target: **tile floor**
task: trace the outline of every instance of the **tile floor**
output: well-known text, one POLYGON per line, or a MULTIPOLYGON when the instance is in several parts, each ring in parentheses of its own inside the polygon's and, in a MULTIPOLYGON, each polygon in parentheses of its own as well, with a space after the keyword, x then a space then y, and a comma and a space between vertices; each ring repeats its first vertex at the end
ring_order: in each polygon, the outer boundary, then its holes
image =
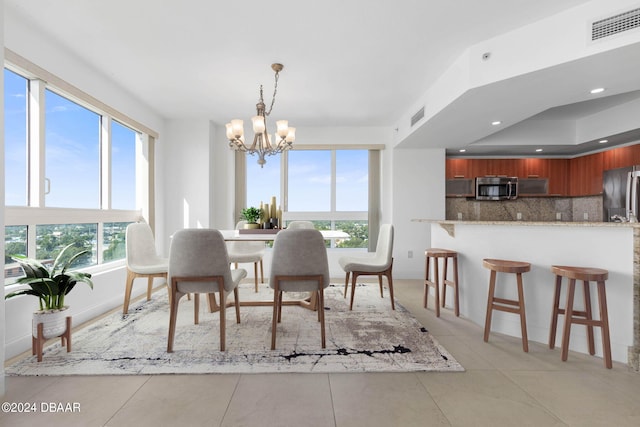
POLYGON ((568 362, 560 362, 560 349, 550 350, 543 344, 531 343, 528 355, 522 352, 520 339, 492 334, 489 344, 482 341, 482 328, 445 310, 438 320, 432 311, 421 308, 422 284, 415 280, 396 280, 396 299, 414 313, 418 318, 467 370, 463 373, 402 373, 203 375, 60 377, 7 377, 4 402, 37 402, 38 413, 22 414, 0 414, 0 426, 31 426, 39 424, 50 426, 317 426, 421 426, 442 425, 465 426, 640 426, 640 374, 629 372, 626 365, 615 363, 612 370, 605 369, 601 359, 571 352, 568 362), (80 404, 80 411, 68 413, 42 413, 41 402, 80 404))

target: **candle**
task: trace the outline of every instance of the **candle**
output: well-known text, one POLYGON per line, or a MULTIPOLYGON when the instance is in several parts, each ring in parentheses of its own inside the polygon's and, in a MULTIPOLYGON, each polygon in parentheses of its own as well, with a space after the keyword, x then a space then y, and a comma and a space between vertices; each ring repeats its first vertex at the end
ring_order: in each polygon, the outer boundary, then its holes
POLYGON ((283 228, 282 217, 282 211, 280 206, 277 212, 278 226, 281 228, 283 228))
POLYGON ((266 223, 268 220, 270 216, 270 206, 269 204, 265 204, 263 214, 266 223))
POLYGON ((271 206, 270 204, 271 209, 270 214, 270 218, 277 218, 276 213, 276 198, 277 197, 273 196, 271 198, 271 206))

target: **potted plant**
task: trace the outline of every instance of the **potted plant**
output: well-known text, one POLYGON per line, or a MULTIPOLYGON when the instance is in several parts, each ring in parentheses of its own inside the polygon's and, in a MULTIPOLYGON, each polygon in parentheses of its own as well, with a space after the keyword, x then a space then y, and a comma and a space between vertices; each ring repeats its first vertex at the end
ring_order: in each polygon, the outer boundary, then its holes
POLYGON ((50 269, 40 261, 20 255, 14 255, 10 257, 18 262, 26 275, 17 280, 17 284, 29 285, 29 288, 17 290, 6 295, 5 300, 20 295, 32 295, 38 297, 40 310, 35 312, 33 325, 34 337, 37 337, 37 323, 44 323, 44 334, 46 339, 62 335, 66 331, 65 315, 68 308, 65 304, 65 296, 75 287, 76 283, 81 282, 88 284, 93 290, 93 283, 91 279, 91 274, 78 271, 68 271, 72 263, 80 257, 88 253, 86 249, 71 255, 75 245, 71 244, 64 247, 55 259, 50 269))
POLYGON ((259 228, 258 222, 261 217, 262 213, 260 209, 255 207, 248 207, 243 209, 241 217, 246 221, 245 228, 259 228))

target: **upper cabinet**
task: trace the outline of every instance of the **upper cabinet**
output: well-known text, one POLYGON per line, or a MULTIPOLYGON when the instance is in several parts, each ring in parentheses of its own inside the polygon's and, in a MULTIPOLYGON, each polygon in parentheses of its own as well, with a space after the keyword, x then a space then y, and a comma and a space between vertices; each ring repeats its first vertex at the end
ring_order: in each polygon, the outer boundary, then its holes
POLYGON ((447 159, 446 164, 446 179, 461 178, 473 179, 478 176, 497 175, 516 176, 520 178, 548 178, 548 193, 551 195, 567 195, 568 169, 568 159, 541 159, 537 158, 517 159, 456 159, 447 159))
POLYGON ((567 195, 572 196, 576 196, 593 195, 602 193, 602 177, 604 169, 602 152, 596 154, 579 157, 572 159, 569 166, 570 168, 568 192, 567 195))
POLYGON ((602 176, 604 170, 612 169, 634 165, 640 165, 640 144, 630 146, 622 147, 570 159, 548 159, 534 158, 512 159, 463 159, 455 158, 446 160, 446 179, 461 178, 473 179, 478 176, 493 175, 499 175, 516 176, 520 178, 548 178, 548 195, 577 196, 584 196, 602 194, 602 176))

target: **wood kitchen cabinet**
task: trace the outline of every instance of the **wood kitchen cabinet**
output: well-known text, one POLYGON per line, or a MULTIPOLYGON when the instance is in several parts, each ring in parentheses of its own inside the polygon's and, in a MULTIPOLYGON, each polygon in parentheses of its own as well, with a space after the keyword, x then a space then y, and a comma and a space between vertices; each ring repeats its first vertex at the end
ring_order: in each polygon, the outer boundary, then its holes
POLYGON ((601 152, 578 157, 570 160, 569 195, 574 196, 594 195, 602 193, 602 177, 605 170, 631 166, 640 164, 640 145, 636 144, 631 146, 621 147, 601 152))
POLYGON ((446 179, 461 178, 474 178, 479 176, 492 175, 497 175, 516 176, 520 178, 535 177, 549 179, 549 194, 560 195, 566 195, 568 190, 567 188, 568 176, 568 159, 546 159, 534 158, 512 159, 456 159, 446 159, 446 179))
POLYGON ((590 196, 602 193, 602 175, 605 170, 636 165, 640 165, 640 144, 628 146, 616 148, 601 152, 568 159, 525 158, 509 159, 463 159, 455 158, 446 160, 446 176, 448 180, 457 177, 474 178, 478 176, 493 175, 499 175, 516 176, 520 178, 535 177, 549 179, 549 195, 576 196, 590 196))
POLYGON ((603 157, 602 153, 594 153, 596 154, 579 157, 572 159, 569 165, 570 176, 569 181, 569 196, 578 196, 593 195, 602 193, 602 177, 604 168, 603 157))
POLYGON ((617 148, 600 153, 603 157, 603 170, 613 169, 618 168, 631 166, 640 164, 640 144, 617 148))

